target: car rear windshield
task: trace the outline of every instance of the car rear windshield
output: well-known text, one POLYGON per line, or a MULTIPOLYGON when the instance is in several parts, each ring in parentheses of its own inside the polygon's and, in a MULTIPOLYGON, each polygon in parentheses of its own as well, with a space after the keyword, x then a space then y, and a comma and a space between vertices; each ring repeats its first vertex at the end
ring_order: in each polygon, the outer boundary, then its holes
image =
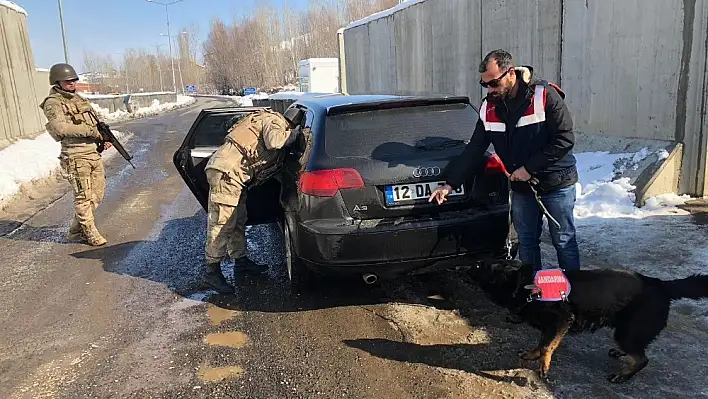
POLYGON ((472 107, 467 104, 442 104, 436 105, 407 107, 361 112, 356 112, 329 116, 326 123, 325 148, 328 155, 335 157, 368 157, 384 160, 389 158, 410 155, 424 151, 449 148, 449 146, 426 145, 426 143, 442 143, 449 142, 454 146, 456 141, 467 141, 472 136, 478 117, 472 107))

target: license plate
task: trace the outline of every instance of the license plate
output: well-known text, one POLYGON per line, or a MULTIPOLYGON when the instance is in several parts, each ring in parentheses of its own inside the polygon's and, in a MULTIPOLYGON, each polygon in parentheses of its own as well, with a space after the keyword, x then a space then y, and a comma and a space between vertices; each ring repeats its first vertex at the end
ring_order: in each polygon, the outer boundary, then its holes
MULTIPOLYGON (((441 181, 437 182, 426 182, 385 186, 386 201, 387 205, 395 205, 413 202, 421 202, 421 200, 427 201, 436 187, 445 185, 445 181, 441 181)), ((448 197, 460 196, 464 195, 464 185, 459 188, 451 192, 448 197)))

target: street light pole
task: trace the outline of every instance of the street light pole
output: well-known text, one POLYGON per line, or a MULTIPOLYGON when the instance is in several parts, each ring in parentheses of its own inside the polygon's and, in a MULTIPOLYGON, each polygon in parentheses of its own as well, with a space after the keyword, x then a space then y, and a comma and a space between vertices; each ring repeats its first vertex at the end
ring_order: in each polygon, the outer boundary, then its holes
MULTIPOLYGON (((178 61, 178 67, 180 79, 181 86, 181 90, 183 95, 185 94, 184 90, 184 86, 181 68, 181 51, 180 54, 180 58, 178 61)), ((160 34, 160 36, 167 36, 170 43, 173 37, 173 36, 169 36, 169 34, 165 35, 166 34, 160 34)), ((184 31, 179 34, 180 35, 175 35, 174 37, 178 37, 183 34, 188 34, 186 33, 188 32, 184 31)))
POLYGON ((68 49, 67 45, 66 36, 63 19, 63 15, 62 0, 58 0, 59 12, 60 22, 62 34, 63 45, 64 49, 65 63, 69 63, 68 49))
POLYGON ((171 62, 172 74, 173 86, 173 90, 176 94, 177 90, 176 89, 176 83, 174 65, 174 60, 172 52, 171 40, 170 33, 170 25, 169 20, 168 5, 165 5, 165 9, 167 18, 167 31, 169 47, 170 56, 171 62))
POLYGON ((184 0, 177 0, 167 3, 163 3, 156 0, 145 0, 148 2, 157 4, 161 5, 165 7, 166 15, 168 36, 169 50, 171 62, 172 69, 173 91, 177 94, 176 85, 176 81, 174 65, 174 59, 172 53, 172 49, 170 37, 170 28, 168 6, 182 1, 184 0))

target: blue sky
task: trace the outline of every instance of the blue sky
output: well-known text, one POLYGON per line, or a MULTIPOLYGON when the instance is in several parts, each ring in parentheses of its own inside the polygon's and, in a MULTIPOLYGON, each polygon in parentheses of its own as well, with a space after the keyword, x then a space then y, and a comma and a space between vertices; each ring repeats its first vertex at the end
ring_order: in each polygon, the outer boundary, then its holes
MULTIPOLYGON (((149 3, 145 0, 62 0, 64 21, 69 51, 69 61, 79 72, 83 71, 83 51, 91 51, 103 54, 114 54, 127 48, 147 47, 154 49, 155 44, 166 44, 159 50, 167 52, 167 37, 159 37, 167 31, 164 6, 149 3)), ((12 0, 27 11, 29 33, 36 66, 40 68, 49 68, 53 63, 64 62, 63 48, 57 0, 12 0)), ((252 12, 256 5, 265 0, 185 0, 179 3, 169 6, 171 35, 175 35, 179 30, 193 23, 198 25, 200 40, 206 36, 212 18, 219 17, 227 22, 252 12)), ((289 7, 306 7, 309 0, 266 0, 277 8, 282 7, 285 1, 289 7)), ((172 1, 157 0, 164 3, 172 1)))

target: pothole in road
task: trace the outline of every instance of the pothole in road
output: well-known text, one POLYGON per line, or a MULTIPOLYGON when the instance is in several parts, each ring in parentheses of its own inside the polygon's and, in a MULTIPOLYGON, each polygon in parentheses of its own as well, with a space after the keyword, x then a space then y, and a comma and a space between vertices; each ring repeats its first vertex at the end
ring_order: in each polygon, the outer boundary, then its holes
POLYGON ((231 320, 235 318, 242 313, 236 310, 226 309, 216 306, 210 305, 207 310, 207 315, 212 326, 218 326, 227 321, 231 320))
POLYGON ((211 367, 203 364, 199 366, 197 374, 200 380, 204 382, 217 382, 233 378, 237 378, 243 375, 244 371, 242 367, 235 365, 236 366, 216 367, 211 367))
POLYGON ((215 333, 209 334, 203 339, 207 344, 215 346, 223 346, 233 348, 241 348, 245 346, 248 341, 248 337, 245 333, 238 331, 231 331, 233 332, 215 333))

